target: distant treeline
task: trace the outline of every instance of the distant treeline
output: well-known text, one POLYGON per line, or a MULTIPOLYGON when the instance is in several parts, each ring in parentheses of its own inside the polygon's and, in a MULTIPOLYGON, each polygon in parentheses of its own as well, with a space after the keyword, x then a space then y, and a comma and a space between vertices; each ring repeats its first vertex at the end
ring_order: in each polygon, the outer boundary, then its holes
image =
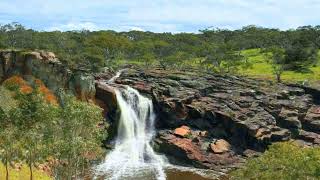
POLYGON ((38 49, 52 51, 56 53, 62 61, 75 68, 82 67, 95 71, 102 67, 114 65, 120 60, 128 62, 139 62, 147 66, 155 63, 164 68, 179 68, 181 65, 196 61, 206 67, 217 71, 230 72, 238 66, 246 62, 246 60, 241 53, 242 50, 254 48, 259 48, 264 52, 275 51, 275 48, 284 50, 285 61, 276 63, 294 64, 285 67, 300 70, 299 68, 312 64, 320 46, 320 26, 305 26, 284 31, 277 29, 264 28, 251 25, 238 30, 218 29, 208 29, 199 31, 197 34, 191 33, 181 33, 177 34, 167 33, 159 33, 135 31, 126 32, 104 31, 99 31, 91 32, 86 30, 61 32, 60 31, 46 32, 27 29, 18 23, 13 23, 0 26, 0 48, 38 49))

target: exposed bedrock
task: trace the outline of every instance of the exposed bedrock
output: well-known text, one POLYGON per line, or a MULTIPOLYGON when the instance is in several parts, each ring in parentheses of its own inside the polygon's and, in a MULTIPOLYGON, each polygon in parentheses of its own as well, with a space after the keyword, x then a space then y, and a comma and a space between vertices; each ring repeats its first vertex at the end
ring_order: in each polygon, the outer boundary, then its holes
POLYGON ((33 78, 37 78, 42 80, 48 88, 57 94, 62 90, 73 93, 73 94, 77 95, 79 99, 87 101, 94 100, 95 94, 95 80, 92 75, 80 70, 71 70, 59 61, 55 54, 51 52, 39 51, 31 51, 9 50, 0 50, 0 82, 1 82, 10 77, 16 75, 21 76, 27 80, 33 78))
MULTIPOLYGON (((201 76, 191 72, 177 72, 158 70, 138 70, 128 69, 115 82, 119 85, 129 85, 152 99, 157 113, 157 119, 156 124, 158 132, 154 141, 154 145, 159 152, 166 154, 171 162, 179 164, 190 165, 197 167, 214 169, 223 172, 240 164, 248 157, 255 156, 264 151, 268 144, 275 142, 293 140, 307 146, 315 146, 320 144, 320 106, 317 99, 319 92, 316 88, 312 91, 294 85, 276 84, 269 82, 237 77, 208 74, 201 76)), ((97 92, 96 97, 103 101, 109 112, 105 112, 113 121, 117 118, 112 118, 116 113, 116 103, 112 89, 102 82, 112 75, 98 76, 96 86, 97 92)))

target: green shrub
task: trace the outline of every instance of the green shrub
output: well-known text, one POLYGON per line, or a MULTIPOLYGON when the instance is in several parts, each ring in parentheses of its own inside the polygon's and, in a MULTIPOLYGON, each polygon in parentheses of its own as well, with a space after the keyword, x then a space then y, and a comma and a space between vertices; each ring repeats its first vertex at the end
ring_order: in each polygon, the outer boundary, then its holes
POLYGON ((34 179, 34 168, 39 164, 45 163, 50 165, 54 178, 59 179, 70 179, 74 176, 77 180, 83 174, 85 169, 90 167, 92 161, 100 158, 103 153, 102 146, 102 140, 105 139, 105 126, 102 122, 104 121, 101 108, 89 103, 79 101, 75 98, 70 96, 65 96, 63 106, 59 106, 56 104, 48 103, 40 92, 35 90, 26 94, 16 90, 12 92, 6 90, 0 87, 0 100, 7 100, 0 105, 0 162, 4 165, 6 173, 6 179, 11 179, 10 164, 20 162, 24 164, 28 167, 30 174, 30 179, 34 179))
POLYGON ((12 109, 17 107, 17 102, 12 96, 12 92, 11 92, 5 88, 0 86, 0 108, 4 110, 3 111, 7 112, 11 110, 12 109))
POLYGON ((229 179, 238 180, 258 179, 261 180, 282 180, 305 179, 320 179, 320 148, 303 148, 294 143, 290 142, 283 143, 276 143, 270 146, 268 150, 261 156, 257 158, 249 159, 245 166, 231 173, 231 178, 229 179))

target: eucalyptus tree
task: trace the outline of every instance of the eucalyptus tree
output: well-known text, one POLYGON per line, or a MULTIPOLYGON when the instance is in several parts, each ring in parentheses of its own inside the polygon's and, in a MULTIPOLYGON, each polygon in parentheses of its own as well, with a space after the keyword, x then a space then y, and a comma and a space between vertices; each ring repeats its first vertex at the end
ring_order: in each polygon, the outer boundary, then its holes
POLYGON ((9 115, 4 111, 0 108, 0 159, 3 164, 4 164, 6 171, 6 180, 9 180, 9 166, 12 161, 19 160, 19 142, 17 138, 17 136, 19 132, 15 126, 13 126, 13 124, 9 115))
POLYGON ((72 97, 66 96, 64 98, 64 106, 59 109, 59 117, 54 128, 56 133, 56 140, 54 143, 54 157, 61 163, 59 163, 55 173, 56 177, 62 177, 66 179, 72 179, 72 176, 76 178, 84 172, 82 171, 90 165, 90 161, 99 158, 103 153, 101 146, 102 146, 102 140, 106 138, 105 129, 106 128, 102 114, 102 110, 96 106, 85 102, 81 102, 72 97))
POLYGON ((242 63, 244 63, 244 57, 241 53, 237 53, 232 47, 232 45, 228 43, 217 44, 209 43, 205 43, 199 51, 199 57, 203 58, 202 64, 207 68, 207 70, 211 69, 217 72, 222 73, 231 73, 237 71, 241 64, 242 63))
POLYGON ((6 171, 6 176, 5 176, 7 180, 9 179, 9 165, 14 161, 19 161, 21 156, 20 155, 20 151, 19 144, 20 146, 19 136, 18 136, 20 133, 15 125, 15 122, 13 117, 16 112, 16 108, 17 103, 13 98, 10 91, 0 86, 0 103, 1 101, 0 108, 0 159, 3 164, 4 164, 6 171))
POLYGON ((273 72, 275 74, 277 82, 281 82, 281 76, 282 74, 285 70, 287 65, 285 61, 286 56, 285 55, 285 49, 281 48, 277 46, 274 46, 270 48, 269 47, 266 54, 269 59, 270 59, 269 62, 272 66, 273 72))
POLYGON ((160 66, 165 70, 168 68, 167 63, 166 57, 170 55, 172 50, 172 46, 166 41, 162 40, 158 40, 153 42, 154 44, 154 53, 158 62, 159 62, 160 66))
POLYGON ((48 127, 50 127, 48 122, 54 121, 54 117, 50 110, 52 110, 51 105, 44 101, 40 94, 34 89, 31 93, 27 94, 20 93, 17 91, 16 97, 18 101, 18 106, 13 116, 14 120, 14 126, 22 133, 18 136, 20 142, 22 154, 22 158, 28 166, 30 171, 30 179, 33 180, 33 168, 37 163, 41 163, 45 162, 48 155, 47 144, 47 140, 48 136, 46 136, 47 131, 48 127))

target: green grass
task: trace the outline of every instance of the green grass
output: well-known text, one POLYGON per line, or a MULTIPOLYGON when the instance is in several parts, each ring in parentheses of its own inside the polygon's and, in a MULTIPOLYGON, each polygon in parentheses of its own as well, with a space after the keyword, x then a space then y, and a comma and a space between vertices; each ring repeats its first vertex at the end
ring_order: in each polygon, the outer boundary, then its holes
MULTIPOLYGON (((244 76, 261 79, 265 79, 275 81, 275 76, 273 73, 272 65, 268 62, 269 60, 265 55, 260 52, 260 49, 250 49, 242 51, 242 55, 247 57, 252 66, 250 68, 242 69, 244 68, 239 68, 238 74, 244 76)), ((283 72, 281 79, 285 82, 292 83, 300 83, 306 81, 312 85, 320 84, 320 50, 319 55, 318 63, 314 67, 310 67, 310 72, 306 73, 302 73, 293 71, 287 71, 283 72)), ((186 68, 190 68, 202 70, 205 68, 198 62, 202 59, 196 58, 189 60, 185 61, 181 64, 182 68, 180 69, 186 68)), ((135 60, 128 61, 124 60, 117 60, 116 65, 131 64, 138 66, 145 66, 144 62, 135 60)), ((159 62, 158 64, 156 60, 152 62, 151 66, 159 66, 159 62)), ((208 65, 209 69, 213 67, 212 65, 208 65)))
MULTIPOLYGON (((247 50, 243 51, 243 55, 245 55, 248 59, 251 64, 252 62, 252 67, 247 69, 241 69, 239 72, 240 75, 243 75, 255 78, 258 78, 274 80, 275 78, 272 68, 271 64, 268 61, 267 57, 262 54, 259 49, 249 49, 251 50, 247 50)), ((302 73, 293 71, 285 71, 282 75, 282 80, 285 82, 291 82, 295 83, 299 82, 306 81, 310 82, 311 84, 315 84, 320 82, 320 58, 316 66, 310 68, 310 72, 306 73, 302 73)))
MULTIPOLYGON (((24 166, 20 169, 22 170, 16 170, 10 167, 9 172, 9 179, 12 180, 29 180, 30 178, 30 174, 29 170, 27 166, 24 166)), ((38 170, 34 170, 33 173, 34 180, 51 180, 53 179, 46 174, 45 173, 38 170)), ((3 180, 6 178, 6 176, 5 178, 6 173, 4 165, 0 163, 0 179, 3 180)))

